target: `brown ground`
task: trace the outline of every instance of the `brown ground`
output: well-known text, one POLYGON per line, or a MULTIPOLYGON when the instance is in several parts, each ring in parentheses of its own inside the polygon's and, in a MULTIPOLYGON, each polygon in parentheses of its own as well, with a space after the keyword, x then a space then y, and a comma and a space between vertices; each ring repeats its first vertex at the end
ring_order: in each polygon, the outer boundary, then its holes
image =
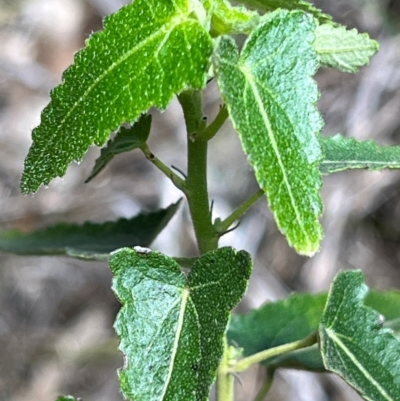
MULTIPOLYGON (((59 82, 61 73, 72 61, 74 51, 83 46, 84 40, 91 32, 101 27, 101 17, 127 2, 121 0, 0 0, 0 223, 2 228, 35 229, 58 221, 81 222, 85 220, 99 221, 137 214, 140 209, 150 210, 166 206, 180 197, 179 193, 137 153, 121 155, 89 185, 83 185, 100 150, 92 148, 81 165, 72 165, 64 180, 57 179, 33 197, 20 195, 19 182, 24 158, 30 145, 30 130, 38 124, 41 110, 47 103, 49 89, 59 82)), ((0 261, 0 401, 53 401, 58 393, 70 393, 89 401, 121 401, 115 371, 123 362, 116 348, 112 324, 119 306, 110 289, 110 274, 106 264, 81 262, 65 258, 16 257, 2 254, 0 261)), ((400 287, 400 173, 391 171, 339 173, 326 178, 323 192, 325 208, 323 222, 326 232, 321 252, 311 260, 295 255, 277 229, 263 200, 246 216, 238 230, 224 237, 223 243, 249 250, 255 258, 256 267, 246 299, 240 307, 241 311, 258 306, 267 300, 281 298, 295 290, 316 292, 327 289, 337 270, 356 267, 363 270, 369 285, 384 289, 400 287)), ((322 92, 320 108, 326 120, 326 134, 341 133, 361 139, 373 138, 381 144, 400 144, 400 70, 399 1, 378 0, 317 1, 318 6, 333 14, 338 21, 368 32, 381 43, 381 51, 359 75, 351 75, 323 69, 317 77, 322 92)), ((230 125, 226 124, 221 134, 211 142, 210 173, 210 193, 215 202, 214 214, 224 216, 256 189, 252 174, 230 125)), ((326 375, 320 380, 313 375, 296 372, 285 372, 280 374, 267 400, 319 401, 360 400, 341 380, 326 375)), ((165 114, 156 113, 151 148, 164 162, 184 169, 184 137, 179 106, 175 102, 165 114)), ((195 251, 187 210, 184 206, 181 212, 152 246, 169 254, 192 255, 195 251)), ((257 387, 258 371, 254 369, 242 376, 238 400, 249 400, 257 387)), ((207 93, 207 113, 212 119, 218 106, 216 86, 211 85, 207 93)))

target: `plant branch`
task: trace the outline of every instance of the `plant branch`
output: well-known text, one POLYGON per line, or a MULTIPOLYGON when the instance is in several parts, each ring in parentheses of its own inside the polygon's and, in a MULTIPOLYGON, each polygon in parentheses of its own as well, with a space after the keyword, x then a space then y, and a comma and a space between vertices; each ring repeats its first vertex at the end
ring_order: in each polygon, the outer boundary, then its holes
POLYGON ((234 401, 234 377, 230 370, 230 364, 231 360, 230 349, 228 346, 226 336, 224 338, 224 351, 222 359, 218 369, 217 376, 217 397, 216 397, 218 401, 234 401))
POLYGON ((185 181, 176 174, 167 166, 156 157, 150 150, 146 143, 142 145, 141 144, 140 148, 147 160, 148 160, 156 167, 168 177, 176 187, 184 192, 186 186, 185 181))
POLYGON ((250 356, 239 361, 231 368, 231 372, 239 373, 244 371, 253 365, 263 361, 270 358, 283 354, 308 347, 316 343, 317 341, 317 333, 313 333, 313 334, 301 340, 268 349, 250 356))
POLYGON ((223 105, 220 109, 218 114, 214 120, 201 132, 197 134, 192 134, 191 139, 195 140, 208 141, 212 139, 217 133, 221 128, 227 119, 229 115, 226 105, 223 105))
POLYGON ((187 198, 199 250, 200 254, 216 249, 218 246, 218 237, 213 226, 211 217, 208 193, 207 176, 207 142, 201 141, 192 141, 190 136, 199 130, 203 124, 201 98, 201 93, 191 90, 179 94, 179 99, 184 113, 188 137, 187 142, 188 149, 187 156, 188 160, 187 177, 185 184, 185 194, 187 198))
POLYGON ((221 237, 229 228, 233 224, 253 206, 264 194, 264 190, 260 189, 248 199, 239 206, 232 214, 222 221, 216 220, 214 225, 217 232, 221 237))

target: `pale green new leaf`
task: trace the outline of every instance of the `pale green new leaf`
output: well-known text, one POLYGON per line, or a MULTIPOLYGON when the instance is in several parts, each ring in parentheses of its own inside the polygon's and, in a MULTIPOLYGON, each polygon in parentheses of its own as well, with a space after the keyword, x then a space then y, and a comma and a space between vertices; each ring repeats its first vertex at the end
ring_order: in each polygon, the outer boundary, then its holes
POLYGON ((319 330, 321 352, 326 369, 339 374, 367 400, 376 401, 399 401, 400 389, 400 339, 394 336, 390 329, 382 328, 382 323, 378 313, 362 304, 369 288, 363 283, 363 274, 359 271, 346 271, 337 276, 331 288, 326 306, 319 330))
POLYGON ((314 6, 310 2, 301 0, 240 0, 240 2, 250 7, 255 8, 261 11, 266 12, 275 10, 281 8, 289 10, 301 10, 306 12, 312 15, 322 23, 327 23, 331 22, 332 18, 330 15, 324 13, 319 9, 314 6))
POLYGON ((244 149, 254 170, 261 188, 265 191, 279 228, 286 236, 289 242, 299 253, 311 256, 319 249, 319 244, 323 234, 318 220, 322 212, 322 205, 320 197, 321 179, 318 169, 322 154, 317 135, 322 128, 323 123, 315 104, 319 96, 316 84, 310 76, 314 74, 318 67, 317 57, 313 47, 315 23, 313 18, 301 12, 289 12, 285 10, 279 10, 264 17, 263 22, 252 32, 244 46, 240 57, 233 39, 222 37, 216 52, 214 66, 222 95, 227 105, 234 127, 238 132, 244 149))
POLYGON ((379 49, 379 43, 371 39, 366 33, 360 34, 356 29, 348 30, 343 26, 333 26, 328 24, 324 24, 317 27, 316 31, 315 48, 319 56, 322 65, 340 70, 346 72, 353 73, 357 72, 359 67, 369 64, 370 59, 379 49))
POLYGON ((251 258, 245 251, 238 252, 230 248, 222 248, 208 253, 197 259, 187 278, 174 260, 160 253, 143 248, 130 249, 126 248, 114 253, 110 259, 110 265, 114 275, 113 288, 122 305, 114 326, 120 339, 120 349, 125 357, 125 367, 119 373, 121 389, 125 397, 137 401, 155 401, 170 400, 203 401, 208 400, 209 391, 223 353, 223 339, 231 311, 241 299, 245 291, 251 271, 251 258))
POLYGON ((75 160, 80 160, 91 145, 103 146, 111 132, 115 130, 124 122, 134 121, 152 106, 165 109, 174 95, 187 87, 204 88, 212 50, 211 37, 197 17, 203 11, 205 19, 205 10, 198 0, 136 0, 105 19, 103 31, 92 36, 87 42, 85 49, 77 53, 74 64, 64 73, 62 84, 52 91, 50 104, 43 111, 40 124, 33 132, 33 143, 26 160, 21 185, 23 193, 36 191, 42 184, 48 184, 53 177, 65 175, 68 164, 75 160))
POLYGON ((230 0, 204 0, 203 4, 207 11, 211 19, 212 32, 217 35, 240 33, 244 33, 249 34, 258 24, 260 20, 260 16, 257 12, 249 10, 246 8, 241 6, 233 7, 229 1, 230 0))
POLYGON ((95 165, 90 176, 86 179, 85 183, 89 182, 100 173, 115 156, 119 154, 131 151, 138 148, 146 142, 150 134, 151 122, 151 115, 143 115, 138 121, 128 128, 123 126, 118 131, 113 139, 109 140, 106 146, 101 151, 100 157, 95 161, 95 165))
POLYGON ((16 230, 0 231, 0 251, 23 255, 66 255, 89 260, 94 259, 105 259, 109 253, 122 247, 131 246, 148 246, 165 227, 177 211, 180 201, 166 208, 150 213, 143 213, 129 219, 122 219, 100 223, 85 222, 83 225, 62 223, 39 230, 26 233, 16 230))
POLYGON ((325 157, 319 167, 321 174, 328 174, 351 169, 367 169, 371 170, 394 169, 400 168, 400 146, 378 146, 373 140, 363 141, 358 141, 353 138, 346 138, 339 134, 331 137, 321 137, 321 143, 325 157))

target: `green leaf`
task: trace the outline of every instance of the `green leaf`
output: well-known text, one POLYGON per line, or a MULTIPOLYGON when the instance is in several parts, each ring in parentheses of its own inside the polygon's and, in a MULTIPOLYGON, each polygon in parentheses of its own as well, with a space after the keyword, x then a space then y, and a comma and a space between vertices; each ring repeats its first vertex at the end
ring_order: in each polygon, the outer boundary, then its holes
POLYGON ((70 396, 59 396, 56 401, 79 401, 74 398, 75 397, 70 396))
POLYGON ((370 307, 374 309, 384 316, 386 321, 391 321, 400 318, 400 291, 398 290, 390 291, 386 292, 373 290, 368 293, 365 301, 365 305, 370 307))
POLYGON ((87 222, 82 225, 61 223, 44 229, 28 233, 24 233, 16 230, 0 232, 0 251, 13 253, 21 255, 67 255, 87 259, 103 259, 105 255, 119 248, 129 246, 148 246, 163 229, 174 215, 179 206, 179 201, 165 209, 146 214, 140 214, 130 219, 122 219, 99 224, 87 222))
POLYGON ((113 288, 122 305, 114 326, 120 339, 120 348, 125 356, 125 367, 119 373, 121 389, 125 397, 138 401, 165 400, 189 400, 204 401, 208 399, 209 391, 223 352, 223 338, 228 322, 230 310, 234 308, 244 294, 251 271, 251 258, 245 251, 237 252, 230 248, 222 248, 208 253, 196 260, 187 278, 174 260, 158 252, 137 248, 136 250, 124 249, 114 252, 110 259, 110 265, 114 275, 113 288))
POLYGON ((249 10, 244 7, 233 7, 228 0, 204 0, 203 4, 211 17, 212 32, 217 35, 230 34, 244 33, 248 34, 259 24, 260 16, 257 12, 249 10))
POLYGON ((143 115, 139 120, 128 128, 121 126, 114 139, 109 140, 106 146, 101 151, 100 157, 96 161, 91 174, 85 182, 86 183, 90 182, 93 178, 99 174, 114 157, 119 154, 131 151, 138 148, 146 142, 150 134, 151 122, 151 115, 143 115))
MULTIPOLYGON (((284 300, 271 303, 267 303, 260 308, 243 315, 233 315, 230 322, 228 333, 228 339, 242 348, 245 357, 277 346, 300 340, 310 335, 317 330, 322 316, 327 296, 323 294, 314 295, 306 294, 293 294, 284 300)), ((318 349, 314 347, 309 348, 266 360, 264 365, 276 366, 296 367, 311 370, 319 370, 324 369, 318 349)))
MULTIPOLYGON (((233 315, 230 322, 228 333, 228 339, 242 348, 245 357, 277 346, 300 340, 317 331, 322 317, 327 298, 327 293, 315 294, 317 295, 303 294, 293 294, 284 300, 271 303, 267 303, 260 308, 243 315, 233 315)), ((275 367, 287 367, 317 371, 325 370, 321 355, 317 346, 313 346, 286 354, 264 361, 265 365, 275 367)), ((397 328, 400 317, 400 291, 370 291, 364 303, 374 309, 384 316, 385 320, 384 327, 397 328)))
POLYGON ((328 24, 324 24, 317 27, 316 31, 315 48, 319 56, 322 65, 340 70, 346 72, 353 73, 357 72, 359 67, 369 64, 370 59, 379 49, 379 43, 372 39, 365 33, 360 35, 356 29, 348 30, 343 26, 333 26, 328 24))
POLYGON ((330 137, 321 137, 321 144, 325 155, 323 160, 319 167, 321 174, 329 174, 345 170, 354 169, 367 169, 372 170, 393 169, 400 168, 400 146, 379 146, 371 140, 365 141, 358 141, 353 138, 344 138, 341 134, 330 137))
POLYGON ((314 6, 310 3, 306 1, 300 0, 240 0, 240 2, 250 7, 255 8, 261 11, 266 12, 275 10, 281 8, 289 10, 301 10, 312 15, 322 23, 327 23, 331 22, 332 18, 330 15, 324 13, 319 9, 314 6))
POLYGON ((80 161, 90 146, 94 144, 101 146, 105 143, 110 133, 126 121, 134 121, 152 106, 165 109, 174 95, 187 87, 204 88, 212 50, 211 37, 198 18, 205 18, 205 10, 198 0, 136 0, 105 19, 103 31, 92 36, 86 43, 86 48, 76 55, 74 64, 64 73, 62 84, 52 91, 50 104, 43 111, 40 124, 33 132, 33 143, 26 160, 20 189, 25 193, 36 191, 43 184, 47 184, 55 177, 64 175, 69 164, 75 160, 80 161))
POLYGON ((400 339, 394 336, 390 330, 383 328, 378 313, 363 304, 368 289, 363 282, 363 274, 359 271, 346 271, 339 274, 334 281, 329 294, 327 304, 319 330, 321 351, 326 369, 340 375, 366 399, 376 401, 394 401, 399 399, 400 389, 400 339))
POLYGON ((322 129, 323 123, 315 104, 318 98, 318 88, 310 76, 315 73, 318 67, 317 56, 313 47, 315 23, 313 18, 301 12, 291 12, 280 10, 266 16, 261 24, 252 32, 244 46, 240 56, 232 38, 222 37, 218 47, 214 62, 220 89, 235 128, 238 132, 245 152, 255 170, 256 177, 261 188, 265 191, 279 228, 286 236, 289 242, 299 253, 311 256, 318 250, 323 233, 318 220, 322 212, 322 204, 319 192, 322 184, 317 165, 322 157, 320 145, 316 135, 322 129))

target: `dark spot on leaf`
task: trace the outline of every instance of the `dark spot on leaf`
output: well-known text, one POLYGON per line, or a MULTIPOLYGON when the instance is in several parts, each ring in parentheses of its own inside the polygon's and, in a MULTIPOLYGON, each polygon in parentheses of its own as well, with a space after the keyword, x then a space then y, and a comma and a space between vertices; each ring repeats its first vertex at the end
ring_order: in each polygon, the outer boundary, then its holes
POLYGON ((193 371, 197 371, 198 369, 198 365, 197 364, 193 364, 191 367, 193 371))

